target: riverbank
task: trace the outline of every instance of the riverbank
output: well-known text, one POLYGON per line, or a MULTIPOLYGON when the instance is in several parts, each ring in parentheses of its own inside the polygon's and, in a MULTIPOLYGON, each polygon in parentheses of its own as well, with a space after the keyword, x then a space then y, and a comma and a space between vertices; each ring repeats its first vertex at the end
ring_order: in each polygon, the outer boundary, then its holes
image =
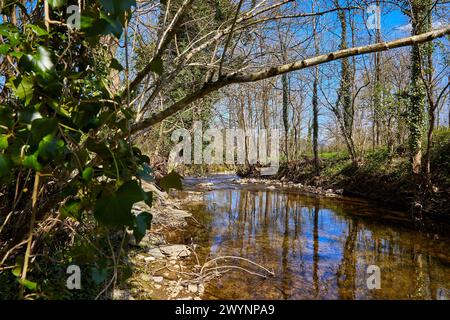
MULTIPOLYGON (((277 174, 268 179, 285 183, 292 183, 306 192, 322 195, 337 193, 341 195, 361 198, 377 202, 381 206, 408 212, 415 202, 414 193, 416 187, 412 181, 414 181, 410 173, 410 161, 405 153, 399 149, 392 153, 385 149, 378 149, 365 155, 358 168, 354 168, 348 156, 342 153, 330 153, 321 155, 321 173, 317 176, 312 157, 306 156, 299 160, 281 163, 277 174)), ((422 212, 425 217, 434 221, 441 221, 450 222, 450 143, 447 133, 436 137, 434 147, 432 151, 432 174, 433 191, 426 194, 422 200, 422 212)), ((241 177, 260 178, 257 169, 245 172, 240 172, 241 177)))
POLYGON ((153 206, 150 208, 143 202, 136 204, 133 208, 135 213, 147 211, 153 215, 152 227, 137 245, 132 237, 129 244, 129 253, 128 257, 133 267, 133 275, 114 292, 113 299, 122 300, 143 300, 147 299, 166 300, 200 300, 204 290, 204 286, 201 279, 194 277, 199 267, 195 260, 196 245, 191 242, 188 246, 183 238, 183 233, 191 223, 196 223, 191 213, 181 209, 185 202, 193 203, 202 200, 194 193, 182 199, 174 198, 159 190, 153 184, 143 183, 143 190, 153 192, 154 198, 153 206))

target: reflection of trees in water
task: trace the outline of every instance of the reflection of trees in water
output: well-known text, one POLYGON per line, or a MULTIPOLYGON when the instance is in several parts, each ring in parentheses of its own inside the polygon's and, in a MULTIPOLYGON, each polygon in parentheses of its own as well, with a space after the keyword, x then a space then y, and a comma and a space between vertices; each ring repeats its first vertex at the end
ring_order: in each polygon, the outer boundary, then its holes
POLYGON ((355 246, 357 237, 358 229, 358 225, 357 220, 352 220, 354 221, 349 221, 348 228, 348 233, 345 240, 343 248, 343 256, 336 275, 337 277, 338 294, 341 299, 354 299, 356 292, 356 265, 355 246))
MULTIPOLYGON (((338 203, 330 207, 330 200, 316 199, 273 191, 222 190, 214 193, 209 200, 218 203, 218 207, 209 208, 215 216, 212 222, 214 247, 220 249, 214 254, 235 254, 254 260, 276 271, 276 278, 263 281, 234 273, 229 279, 239 279, 239 283, 231 284, 238 287, 250 297, 254 297, 254 288, 259 288, 260 297, 297 298, 311 298, 338 297, 342 299, 369 298, 435 298, 439 287, 449 277, 441 274, 446 272, 429 252, 433 247, 430 243, 418 238, 414 232, 374 222, 365 217, 348 215, 356 208, 338 203), (382 290, 368 290, 366 286, 366 267, 372 263, 381 267, 382 290)), ((360 203, 356 209, 360 209, 360 203)))
POLYGON ((314 207, 314 222, 313 239, 314 243, 313 248, 313 278, 314 292, 315 298, 318 298, 319 294, 319 278, 318 274, 319 258, 319 237, 318 232, 319 234, 318 225, 319 211, 318 202, 314 207))

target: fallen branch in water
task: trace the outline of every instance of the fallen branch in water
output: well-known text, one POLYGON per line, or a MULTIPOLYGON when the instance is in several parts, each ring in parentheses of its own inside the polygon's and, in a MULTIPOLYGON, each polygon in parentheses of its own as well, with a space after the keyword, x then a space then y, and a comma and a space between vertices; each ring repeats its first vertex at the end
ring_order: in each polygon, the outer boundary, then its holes
MULTIPOLYGON (((203 266, 200 272, 202 275, 205 268, 209 263, 216 262, 220 260, 232 259, 244 261, 249 263, 264 270, 266 272, 271 276, 275 276, 274 272, 269 270, 261 265, 250 260, 242 257, 236 256, 220 256, 206 262, 203 266)), ((244 270, 250 273, 252 273, 247 270, 244 270)), ((243 269, 245 268, 240 268, 243 269)))

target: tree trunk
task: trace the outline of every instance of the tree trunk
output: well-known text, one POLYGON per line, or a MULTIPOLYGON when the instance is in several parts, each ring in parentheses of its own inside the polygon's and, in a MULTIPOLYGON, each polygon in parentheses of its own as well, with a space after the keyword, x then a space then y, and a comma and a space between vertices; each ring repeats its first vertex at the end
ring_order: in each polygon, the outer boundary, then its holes
MULTIPOLYGON (((373 121, 374 131, 373 129, 374 135, 374 140, 373 145, 377 147, 380 143, 380 110, 379 112, 381 101, 381 83, 380 79, 381 75, 381 52, 375 52, 375 78, 374 89, 373 110, 373 114, 374 118, 373 121)), ((375 34, 375 43, 381 42, 381 30, 377 28, 375 34)), ((377 0, 377 6, 380 6, 380 0, 377 0)))
MULTIPOLYGON (((425 93, 424 84, 422 80, 422 57, 427 45, 413 45, 411 52, 411 70, 410 93, 409 116, 409 132, 410 130, 409 144, 411 157, 412 171, 416 187, 415 194, 416 192, 415 203, 413 209, 413 216, 420 218, 422 205, 420 197, 422 186, 421 172, 422 162, 422 143, 423 125, 425 105, 425 93)), ((411 13, 412 34, 416 35, 430 30, 427 22, 427 15, 431 9, 431 0, 411 0, 411 13)))
MULTIPOLYGON (((319 117, 318 104, 318 93, 319 71, 318 66, 315 67, 313 90, 312 104, 313 110, 313 143, 314 163, 316 174, 319 175, 320 173, 320 163, 318 143, 319 128, 318 115, 319 117)), ((315 55, 319 55, 319 46, 317 36, 316 23, 316 19, 314 16, 313 21, 313 33, 314 39, 315 55)), ((314 1, 313 10, 315 10, 315 3, 314 1)))
MULTIPOLYGON (((352 75, 352 69, 349 58, 348 57, 341 59, 341 81, 336 109, 335 112, 338 118, 341 118, 341 129, 349 152, 351 157, 353 167, 358 167, 355 146, 353 140, 353 118, 354 114, 353 110, 352 91, 354 77, 352 75), (340 111, 340 106, 342 106, 342 114, 340 111)), ((341 25, 341 40, 340 49, 344 50, 348 48, 347 41, 347 22, 345 10, 339 10, 338 14, 341 25)))

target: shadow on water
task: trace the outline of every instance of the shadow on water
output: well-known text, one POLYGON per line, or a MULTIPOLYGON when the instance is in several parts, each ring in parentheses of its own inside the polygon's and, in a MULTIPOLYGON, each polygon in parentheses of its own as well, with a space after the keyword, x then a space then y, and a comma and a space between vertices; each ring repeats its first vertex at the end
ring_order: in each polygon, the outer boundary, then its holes
MULTIPOLYGON (((205 227, 194 232, 195 242, 201 244, 200 256, 236 255, 250 259, 275 271, 275 276, 265 279, 237 271, 227 273, 207 285, 204 299, 210 299, 450 299, 450 262, 449 241, 447 237, 419 233, 393 212, 388 212, 361 201, 319 198, 297 194, 284 190, 270 190, 252 187, 236 187, 229 184, 227 180, 219 186, 221 180, 217 177, 214 183, 218 187, 206 192, 202 204, 192 204, 189 208, 205 227), (368 265, 377 265, 381 271, 381 289, 367 289, 368 265), (380 215, 393 217, 390 222, 374 219, 380 215)), ((188 180, 188 189, 193 186, 194 180, 188 180)))

